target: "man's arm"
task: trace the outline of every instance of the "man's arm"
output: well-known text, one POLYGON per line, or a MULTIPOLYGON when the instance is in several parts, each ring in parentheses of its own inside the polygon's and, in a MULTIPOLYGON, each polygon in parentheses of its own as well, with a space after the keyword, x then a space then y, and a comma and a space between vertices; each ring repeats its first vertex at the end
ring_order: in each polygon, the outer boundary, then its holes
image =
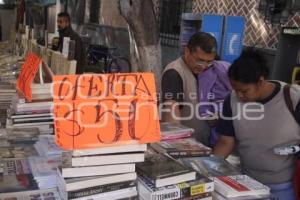
POLYGON ((218 155, 216 156, 221 156, 225 158, 232 152, 235 146, 235 141, 234 137, 222 135, 220 135, 218 139, 217 143, 214 147, 213 150, 213 154, 218 155))
POLYGON ((183 94, 183 83, 181 78, 177 71, 173 69, 169 69, 171 70, 166 71, 163 76, 162 79, 162 98, 163 104, 162 109, 162 120, 166 122, 176 122, 180 123, 179 117, 180 118, 181 116, 180 105, 177 104, 184 101, 184 100, 181 94, 183 94))

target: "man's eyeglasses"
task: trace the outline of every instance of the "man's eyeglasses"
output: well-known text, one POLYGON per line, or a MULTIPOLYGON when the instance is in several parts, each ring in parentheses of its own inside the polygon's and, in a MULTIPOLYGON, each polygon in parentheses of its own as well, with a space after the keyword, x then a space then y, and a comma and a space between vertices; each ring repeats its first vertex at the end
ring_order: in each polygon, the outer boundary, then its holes
POLYGON ((209 61, 199 60, 195 62, 197 63, 195 64, 202 66, 211 66, 213 61, 209 61))
POLYGON ((201 66, 203 66, 208 67, 212 65, 212 62, 215 60, 204 60, 200 58, 196 57, 195 56, 191 54, 192 57, 196 65, 201 66))

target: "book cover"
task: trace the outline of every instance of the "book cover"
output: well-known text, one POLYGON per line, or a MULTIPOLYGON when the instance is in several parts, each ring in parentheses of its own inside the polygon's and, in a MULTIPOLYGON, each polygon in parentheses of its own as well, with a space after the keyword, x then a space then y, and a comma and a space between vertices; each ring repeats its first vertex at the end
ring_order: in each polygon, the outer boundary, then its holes
POLYGON ((175 158, 190 157, 209 156, 211 152, 211 148, 208 147, 199 142, 198 142, 193 138, 184 138, 186 139, 182 139, 165 141, 160 142, 151 144, 151 147, 160 153, 166 153, 175 158))
POLYGON ((22 159, 16 158, 14 159, 7 159, 3 160, 4 174, 5 175, 16 175, 29 174, 31 173, 29 164, 27 159, 21 158, 22 159))
POLYGON ((19 191, 34 190, 39 189, 38 186, 33 177, 32 174, 20 174, 18 175, 3 175, 2 179, 0 182, 0 193, 21 192, 19 191))
POLYGON ((215 177, 214 180, 215 186, 215 190, 219 193, 228 198, 233 197, 247 196, 256 195, 269 196, 270 194, 270 188, 264 185, 250 177, 246 175, 237 175, 235 176, 223 176, 215 177))
POLYGON ((70 152, 62 152, 64 158, 66 163, 71 163, 71 166, 74 167, 94 166, 99 165, 106 165, 119 164, 132 163, 143 162, 144 160, 144 153, 132 153, 116 154, 98 155, 88 156, 76 157, 72 157, 72 153, 70 152))
POLYGON ((131 141, 133 142, 132 144, 116 145, 111 145, 106 147, 87 149, 73 150, 72 152, 72 156, 76 157, 81 156, 95 155, 106 154, 125 153, 128 152, 145 152, 147 149, 147 145, 145 144, 133 143, 137 141, 131 141))
POLYGON ((136 187, 134 186, 135 187, 124 188, 122 189, 109 192, 101 193, 85 197, 81 198, 76 198, 72 200, 107 200, 118 200, 121 198, 125 199, 129 199, 132 197, 136 197, 138 193, 136 187))
POLYGON ((172 159, 167 156, 160 154, 156 155, 150 155, 146 157, 145 162, 137 164, 137 171, 139 175, 145 177, 157 187, 179 183, 178 181, 182 182, 186 181, 193 180, 196 178, 196 173, 192 170, 188 168, 176 161, 172 159), (183 180, 185 179, 190 179, 188 180, 183 180))
POLYGON ((68 192, 68 199, 79 198, 80 198, 93 195, 102 193, 109 192, 122 189, 131 187, 135 187, 135 182, 133 181, 127 181, 123 182, 117 183, 112 184, 102 185, 88 188, 75 191, 68 192))
POLYGON ((162 122, 161 124, 160 122, 161 135, 161 139, 162 141, 167 140, 178 139, 192 137, 190 136, 194 133, 194 129, 190 128, 178 123, 170 122, 162 122))
POLYGON ((196 171, 208 177, 226 176, 235 175, 240 175, 241 173, 240 169, 236 167, 235 167, 225 160, 223 158, 215 156, 211 156, 209 157, 201 157, 187 158, 183 158, 179 159, 180 162, 192 168, 196 171))
POLYGON ((78 178, 73 178, 62 180, 66 183, 62 184, 64 185, 67 192, 79 190, 97 186, 110 184, 122 182, 127 181, 131 181, 136 180, 137 176, 136 173, 124 173, 126 174, 121 174, 105 176, 97 176, 78 178))

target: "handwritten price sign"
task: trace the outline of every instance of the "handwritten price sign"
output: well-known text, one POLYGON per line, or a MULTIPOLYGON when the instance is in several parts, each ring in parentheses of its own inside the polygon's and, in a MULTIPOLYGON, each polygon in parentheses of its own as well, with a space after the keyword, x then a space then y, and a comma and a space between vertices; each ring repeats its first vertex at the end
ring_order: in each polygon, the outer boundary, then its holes
POLYGON ((35 77, 39 67, 39 63, 40 64, 42 60, 37 55, 33 53, 29 53, 27 57, 26 58, 25 62, 22 66, 21 72, 18 78, 17 83, 17 88, 23 95, 28 101, 32 101, 32 94, 31 85, 35 77))
POLYGON ((69 150, 104 146, 116 143, 135 140, 141 143, 148 143, 155 142, 160 140, 160 132, 155 83, 154 77, 152 73, 133 73, 129 74, 102 74, 54 76, 54 83, 53 83, 55 127, 56 141, 62 148, 69 150))

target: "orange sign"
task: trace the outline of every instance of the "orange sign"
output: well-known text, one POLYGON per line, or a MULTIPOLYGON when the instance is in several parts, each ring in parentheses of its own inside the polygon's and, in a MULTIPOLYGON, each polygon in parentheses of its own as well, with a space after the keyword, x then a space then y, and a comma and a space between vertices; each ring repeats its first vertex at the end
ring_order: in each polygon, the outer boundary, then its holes
POLYGON ((152 73, 132 73, 128 74, 92 74, 76 75, 54 76, 53 88, 54 110, 54 119, 56 139, 57 144, 65 149, 77 149, 106 146, 109 144, 113 144, 121 142, 136 140, 142 143, 148 143, 155 142, 160 140, 160 131, 156 92, 154 76, 152 73))
POLYGON ((36 54, 30 52, 26 58, 25 62, 22 66, 21 72, 19 75, 17 82, 17 89, 22 92, 23 96, 27 99, 26 100, 30 101, 32 100, 32 96, 31 85, 35 77, 38 70, 39 65, 41 61, 41 57, 40 59, 36 54))

